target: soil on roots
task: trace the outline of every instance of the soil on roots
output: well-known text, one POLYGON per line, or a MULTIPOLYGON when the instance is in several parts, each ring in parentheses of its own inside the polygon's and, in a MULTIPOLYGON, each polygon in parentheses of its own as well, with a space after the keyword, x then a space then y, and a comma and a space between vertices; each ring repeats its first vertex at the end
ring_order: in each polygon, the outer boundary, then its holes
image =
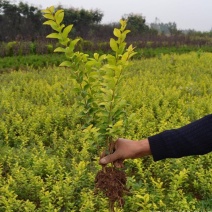
POLYGON ((112 206, 117 202, 120 207, 123 207, 124 203, 124 199, 123 198, 124 194, 129 192, 129 189, 127 189, 126 184, 127 180, 125 172, 121 170, 117 169, 113 167, 104 167, 103 170, 99 171, 96 176, 95 181, 95 187, 97 192, 102 192, 109 200, 110 205, 112 205, 112 206))

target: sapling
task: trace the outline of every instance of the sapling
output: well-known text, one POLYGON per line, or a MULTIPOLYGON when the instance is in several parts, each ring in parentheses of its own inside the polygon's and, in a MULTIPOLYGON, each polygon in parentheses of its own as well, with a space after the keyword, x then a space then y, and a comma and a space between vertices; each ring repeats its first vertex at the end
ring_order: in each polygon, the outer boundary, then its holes
MULTIPOLYGON (((58 39, 61 46, 56 48, 53 52, 63 52, 66 56, 67 60, 61 63, 60 66, 69 67, 71 70, 71 76, 75 83, 75 97, 79 105, 82 109, 79 118, 82 126, 82 130, 94 128, 96 133, 98 130, 98 151, 105 149, 104 153, 109 154, 113 152, 113 144, 124 128, 124 107, 126 106, 125 101, 120 97, 121 87, 121 83, 124 78, 124 71, 130 58, 135 54, 134 49, 131 44, 127 49, 125 40, 127 35, 130 31, 125 29, 127 25, 126 21, 120 20, 120 28, 115 28, 113 32, 116 39, 112 38, 110 40, 110 46, 114 54, 107 54, 99 55, 98 53, 94 53, 93 57, 89 57, 86 53, 75 51, 75 48, 80 39, 73 39, 69 38, 69 34, 74 26, 72 25, 65 26, 62 22, 64 17, 64 11, 60 9, 55 12, 55 8, 52 6, 42 11, 44 18, 49 19, 43 23, 46 25, 50 25, 55 32, 48 35, 47 38, 51 38, 58 39)), ((118 202, 121 207, 123 205, 123 201, 122 197, 126 188, 126 177, 124 172, 115 169, 113 165, 110 167, 105 167, 96 175, 96 188, 102 190, 105 195, 109 198, 109 210, 114 212, 114 203, 118 202), (113 180, 113 183, 109 181, 107 180, 113 180)))

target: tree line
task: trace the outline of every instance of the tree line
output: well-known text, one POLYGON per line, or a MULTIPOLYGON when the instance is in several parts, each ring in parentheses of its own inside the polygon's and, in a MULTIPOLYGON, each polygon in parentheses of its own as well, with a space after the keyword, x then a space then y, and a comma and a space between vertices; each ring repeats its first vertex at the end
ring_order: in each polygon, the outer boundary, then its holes
MULTIPOLYGON (((50 29, 46 26, 43 25, 43 18, 42 13, 40 8, 30 5, 26 3, 20 2, 16 4, 8 0, 0 0, 0 41, 4 41, 7 42, 17 40, 26 40, 31 41, 44 39, 46 34, 48 34, 50 29)), ((115 22, 108 24, 101 24, 104 13, 98 9, 94 10, 89 10, 72 8, 63 8, 60 4, 55 9, 64 9, 65 13, 64 22, 65 25, 71 24, 75 25, 72 34, 72 35, 76 37, 81 37, 87 40, 96 41, 107 41, 112 35, 114 27, 118 27, 119 24, 115 22)), ((129 37, 138 38, 141 36, 157 36, 158 34, 167 35, 179 35, 183 33, 183 32, 177 29, 176 23, 153 23, 149 25, 146 22, 145 18, 140 14, 136 14, 130 13, 131 14, 126 14, 119 18, 127 20, 128 24, 128 28, 131 32, 129 37)), ((194 34, 197 32, 189 31, 190 34, 194 34)))
MULTIPOLYGON (((18 4, 14 4, 7 0, 0 0, 0 41, 25 40, 35 40, 43 38, 47 33, 48 28, 42 25, 43 21, 43 17, 40 8, 21 2, 18 4)), ((64 8, 65 11, 64 24, 67 25, 71 23, 74 24, 74 28, 73 32, 74 36, 84 37, 84 39, 95 40, 97 39, 102 40, 108 39, 112 34, 113 29, 119 23, 100 24, 103 17, 103 13, 99 10, 90 10, 71 8, 64 8)), ((143 33, 157 34, 157 29, 151 29, 146 23, 145 18, 141 15, 133 14, 123 15, 122 19, 128 19, 128 27, 132 32, 134 34, 145 34, 143 33)), ((63 7, 59 5, 56 9, 62 8, 63 7)))
MULTIPOLYGON (((47 33, 48 28, 43 25, 43 18, 42 14, 41 9, 26 3, 21 2, 18 4, 14 4, 7 0, 0 0, 0 41, 8 41, 20 39, 28 40, 29 39, 33 40, 35 39, 39 39, 45 36, 48 32, 47 33)), ((83 36, 89 33, 91 27, 97 25, 101 22, 103 15, 102 11, 96 10, 90 10, 69 8, 70 9, 65 9, 65 13, 64 24, 70 24, 70 23, 74 24, 74 33, 78 36, 83 36)), ((59 5, 56 9, 62 8, 59 5)))

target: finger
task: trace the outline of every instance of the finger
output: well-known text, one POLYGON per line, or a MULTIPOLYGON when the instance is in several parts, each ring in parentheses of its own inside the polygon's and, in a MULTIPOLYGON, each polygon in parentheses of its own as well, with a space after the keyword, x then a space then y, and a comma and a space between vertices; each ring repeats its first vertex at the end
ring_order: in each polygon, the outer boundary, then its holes
POLYGON ((116 151, 115 153, 108 155, 100 159, 99 163, 103 165, 105 165, 109 163, 111 163, 115 161, 119 158, 117 154, 116 155, 116 151))

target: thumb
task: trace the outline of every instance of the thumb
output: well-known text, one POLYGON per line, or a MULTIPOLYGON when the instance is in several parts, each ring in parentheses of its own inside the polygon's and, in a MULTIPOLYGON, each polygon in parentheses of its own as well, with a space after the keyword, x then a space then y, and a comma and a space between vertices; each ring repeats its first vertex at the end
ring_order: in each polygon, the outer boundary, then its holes
POLYGON ((113 154, 110 154, 100 159, 99 163, 102 165, 107 165, 105 164, 111 163, 117 160, 118 158, 118 156, 115 151, 113 154))

